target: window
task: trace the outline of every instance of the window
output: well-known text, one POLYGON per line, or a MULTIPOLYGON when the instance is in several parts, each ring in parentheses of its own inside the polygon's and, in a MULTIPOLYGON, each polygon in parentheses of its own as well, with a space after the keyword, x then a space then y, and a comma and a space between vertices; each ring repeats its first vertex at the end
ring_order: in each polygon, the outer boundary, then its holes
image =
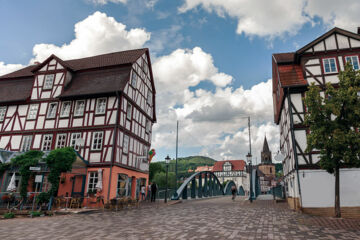
POLYGON ((151 123, 147 118, 146 122, 146 126, 145 127, 146 133, 149 133, 151 128, 151 123))
POLYGON ((147 100, 147 102, 150 106, 152 103, 152 92, 150 91, 148 91, 147 100))
POLYGON ((43 88, 44 90, 51 89, 52 89, 53 85, 54 77, 53 73, 52 75, 47 75, 46 74, 43 88))
POLYGON ((36 119, 38 110, 38 106, 37 104, 34 104, 30 105, 30 108, 28 114, 27 119, 31 120, 36 119))
POLYGON ((127 106, 127 111, 126 115, 127 119, 131 120, 132 112, 132 107, 130 103, 128 103, 127 106))
POLYGON ((79 144, 78 144, 77 140, 81 138, 81 133, 72 133, 71 135, 70 146, 74 148, 74 149, 78 151, 80 148, 79 144))
POLYGON ((97 98, 96 109, 95 113, 98 114, 105 114, 106 110, 106 98, 99 98, 98 100, 97 98))
POLYGON ((69 101, 65 102, 62 103, 62 108, 60 112, 60 117, 69 117, 71 108, 71 102, 69 101))
POLYGON ((64 148, 66 145, 66 140, 67 134, 63 133, 65 134, 57 134, 56 147, 57 148, 64 148))
POLYGON ((126 154, 128 153, 129 140, 129 136, 125 135, 124 136, 124 140, 123 149, 123 153, 126 154))
POLYGON ((335 58, 326 58, 328 59, 323 59, 324 71, 326 73, 336 73, 337 71, 336 62, 335 58))
POLYGON ((47 118, 55 118, 56 116, 57 109, 58 103, 50 103, 49 106, 47 116, 47 118))
POLYGON ((227 162, 226 161, 223 165, 223 171, 231 171, 232 170, 232 166, 231 163, 227 162))
POLYGON ((53 135, 51 134, 47 134, 43 136, 42 151, 49 151, 51 150, 53 135))
POLYGON ((6 110, 6 106, 2 106, 1 108, 0 106, 0 122, 4 121, 5 117, 6 110))
POLYGON ((94 191, 96 189, 96 185, 98 181, 98 172, 89 172, 88 188, 88 192, 90 190, 94 191))
POLYGON ((92 150, 100 150, 102 149, 103 137, 103 132, 95 132, 93 133, 92 150))
POLYGON ((23 136, 22 143, 20 150, 20 152, 25 152, 30 150, 32 141, 32 136, 30 135, 28 136, 23 136))
POLYGON ((137 80, 137 75, 135 71, 133 70, 132 74, 131 85, 135 88, 136 88, 137 80))
POLYGON ((359 65, 358 56, 347 56, 346 58, 346 62, 350 62, 351 63, 354 70, 359 70, 359 65))
POLYGON ((74 116, 82 116, 84 113, 85 104, 85 100, 78 100, 77 102, 76 100, 75 109, 74 116))
POLYGON ((123 174, 118 174, 117 192, 117 196, 120 197, 129 196, 128 193, 128 186, 129 180, 127 175, 123 174))

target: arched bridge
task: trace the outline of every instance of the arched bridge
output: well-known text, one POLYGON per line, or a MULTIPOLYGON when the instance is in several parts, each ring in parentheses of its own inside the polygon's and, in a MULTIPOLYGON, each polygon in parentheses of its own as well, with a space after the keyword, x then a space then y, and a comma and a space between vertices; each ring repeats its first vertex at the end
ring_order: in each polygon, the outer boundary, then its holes
POLYGON ((187 199, 189 195, 192 199, 205 197, 209 197, 221 195, 228 195, 231 191, 231 187, 236 184, 232 181, 229 181, 225 187, 223 187, 219 180, 213 172, 207 171, 204 171, 195 173, 185 180, 183 184, 179 187, 172 197, 171 200, 187 199))

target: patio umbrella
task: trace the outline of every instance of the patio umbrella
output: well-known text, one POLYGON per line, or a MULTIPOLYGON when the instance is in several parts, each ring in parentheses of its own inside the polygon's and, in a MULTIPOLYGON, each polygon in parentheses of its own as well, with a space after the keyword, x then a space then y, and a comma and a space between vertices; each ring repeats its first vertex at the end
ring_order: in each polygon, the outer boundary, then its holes
POLYGON ((10 182, 7 188, 7 191, 10 192, 14 192, 16 191, 15 178, 15 174, 14 172, 11 178, 10 182))
POLYGON ((96 186, 95 186, 98 192, 101 192, 102 190, 103 185, 102 180, 102 169, 98 169, 98 180, 96 186))

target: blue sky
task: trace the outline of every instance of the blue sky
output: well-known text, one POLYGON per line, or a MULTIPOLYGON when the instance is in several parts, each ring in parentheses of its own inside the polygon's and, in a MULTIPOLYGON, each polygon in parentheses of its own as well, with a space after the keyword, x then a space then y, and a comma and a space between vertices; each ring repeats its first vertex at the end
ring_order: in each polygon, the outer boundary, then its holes
POLYGON ((150 47, 157 89, 158 122, 153 129, 153 146, 157 151, 156 160, 161 160, 168 154, 175 156, 175 136, 176 120, 180 120, 180 135, 179 156, 184 156, 201 154, 213 157, 217 160, 228 159, 244 159, 248 149, 246 122, 241 116, 251 115, 253 132, 253 155, 259 158, 263 140, 266 133, 272 151, 277 152, 279 140, 278 127, 272 122, 271 75, 271 57, 272 53, 295 51, 336 25, 354 32, 360 20, 358 13, 360 6, 356 0, 346 0, 346 5, 333 0, 320 0, 316 1, 296 0, 290 3, 285 0, 276 0, 269 6, 269 1, 261 0, 218 1, 212 0, 181 0, 177 1, 159 0, 74 0, 51 1, 47 0, 21 1, 0 0, 0 20, 2 27, 0 42, 0 74, 28 65, 30 61, 41 60, 49 54, 54 53, 65 59, 73 58, 139 47, 150 47), (81 51, 77 49, 82 45, 89 48, 81 51), (137 34, 129 34, 133 29, 137 30, 137 34), (98 32, 99 26, 104 26, 102 32, 98 32), (106 41, 102 41, 102 35, 106 35, 106 41), (78 44, 73 43, 77 39, 78 44), (195 70, 200 67, 201 71, 195 70))

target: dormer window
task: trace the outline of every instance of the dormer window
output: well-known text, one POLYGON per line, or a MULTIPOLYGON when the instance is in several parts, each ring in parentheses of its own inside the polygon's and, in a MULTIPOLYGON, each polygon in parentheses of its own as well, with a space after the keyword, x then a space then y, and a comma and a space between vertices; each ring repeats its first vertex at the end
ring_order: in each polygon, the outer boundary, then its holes
POLYGON ((96 109, 95 113, 98 114, 105 114, 106 110, 106 98, 101 98, 97 99, 96 109))
POLYGON ((69 101, 65 102, 64 103, 63 101, 61 110, 60 115, 60 117, 69 117, 70 113, 71 106, 71 102, 69 101))
POLYGON ((47 75, 46 74, 44 83, 43 88, 45 90, 52 89, 54 80, 54 74, 50 74, 52 75, 47 75))
POLYGON ((77 101, 76 102, 75 107, 74 116, 83 116, 84 112, 85 105, 85 101, 83 100, 79 100, 77 101))
POLYGON ((49 106, 47 116, 47 118, 55 118, 56 116, 57 109, 58 103, 50 103, 49 106))
POLYGON ((348 56, 344 59, 346 59, 346 62, 350 62, 351 63, 354 70, 359 70, 359 63, 358 56, 348 56))
POLYGON ((6 110, 6 106, 2 106, 1 108, 0 106, 0 122, 4 121, 5 117, 6 110))
POLYGON ((130 103, 128 103, 127 107, 127 111, 126 115, 127 119, 131 120, 132 112, 132 107, 130 103))
POLYGON ((336 60, 335 58, 325 58, 327 59, 323 59, 324 72, 327 73, 337 73, 336 60))
POLYGON ((226 161, 223 165, 223 171, 231 171, 232 170, 232 166, 231 163, 227 162, 226 161))

